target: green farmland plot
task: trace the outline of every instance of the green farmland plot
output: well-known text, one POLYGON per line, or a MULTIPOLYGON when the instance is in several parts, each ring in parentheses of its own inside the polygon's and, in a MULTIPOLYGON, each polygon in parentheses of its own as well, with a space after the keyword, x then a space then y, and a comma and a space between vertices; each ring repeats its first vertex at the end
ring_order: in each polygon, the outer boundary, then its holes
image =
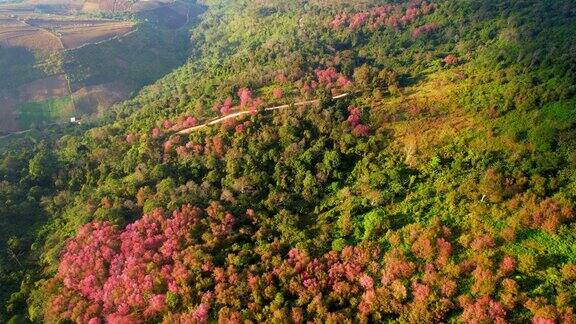
POLYGON ((52 98, 41 101, 24 103, 18 107, 17 112, 19 125, 21 129, 27 129, 31 127, 44 125, 56 122, 60 122, 74 115, 74 110, 73 103, 70 97, 60 97, 58 98, 52 98))

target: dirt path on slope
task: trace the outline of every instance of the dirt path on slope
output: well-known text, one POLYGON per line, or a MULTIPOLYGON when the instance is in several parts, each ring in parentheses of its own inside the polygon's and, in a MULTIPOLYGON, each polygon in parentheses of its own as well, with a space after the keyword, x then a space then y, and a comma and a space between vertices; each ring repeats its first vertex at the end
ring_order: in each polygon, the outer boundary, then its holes
MULTIPOLYGON (((213 125, 221 123, 227 120, 251 113, 250 111, 242 111, 224 116, 205 123, 200 125, 188 128, 177 132, 176 134, 180 134, 182 135, 189 134, 197 130, 213 125)), ((292 104, 288 104, 277 106, 265 108, 264 111, 271 111, 283 109, 288 108, 292 106, 303 106, 318 103, 320 102, 320 99, 316 99, 307 101, 299 102, 292 104)), ((346 97, 350 95, 350 93, 345 93, 340 95, 332 97, 333 100, 340 99, 346 97)))

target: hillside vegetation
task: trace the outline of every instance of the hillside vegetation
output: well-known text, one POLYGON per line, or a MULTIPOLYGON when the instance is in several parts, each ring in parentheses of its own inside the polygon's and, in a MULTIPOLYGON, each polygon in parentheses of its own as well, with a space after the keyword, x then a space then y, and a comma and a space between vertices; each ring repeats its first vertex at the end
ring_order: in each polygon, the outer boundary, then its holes
MULTIPOLYGON (((576 171, 576 4, 571 0, 291 1, 205 0, 207 10, 190 32, 193 45, 188 62, 126 102, 109 109, 101 121, 76 127, 54 128, 0 141, 0 299, 4 306, 0 321, 102 323, 312 322, 505 323, 571 323, 576 321, 576 253, 574 213, 576 171), (238 111, 249 111, 241 117, 181 134, 177 133, 238 111), (291 106, 270 112, 265 108, 284 104, 291 106)), ((103 67, 95 59, 83 62, 95 80, 103 67)))

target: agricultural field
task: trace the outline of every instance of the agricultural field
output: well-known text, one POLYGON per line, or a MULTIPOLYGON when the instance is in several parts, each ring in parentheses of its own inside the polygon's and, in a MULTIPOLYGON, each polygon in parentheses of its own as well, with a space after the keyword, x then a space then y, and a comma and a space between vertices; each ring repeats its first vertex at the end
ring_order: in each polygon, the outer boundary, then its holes
POLYGON ((86 26, 76 26, 76 25, 61 27, 56 30, 57 35, 59 35, 63 44, 66 49, 75 48, 89 44, 99 42, 116 37, 121 36, 131 31, 135 24, 131 22, 109 22, 107 23, 102 23, 90 24, 86 26))
POLYGON ((32 82, 18 89, 18 93, 20 100, 25 102, 46 100, 52 97, 60 97, 69 95, 67 81, 64 75, 56 75, 32 82))
POLYGON ((134 27, 136 23, 129 21, 120 21, 100 19, 85 19, 53 18, 32 18, 25 21, 27 25, 49 31, 54 35, 59 38, 63 47, 67 49, 79 47, 88 44, 98 42, 123 35, 131 31, 134 27))
POLYGON ((72 94, 72 97, 74 101, 76 110, 80 115, 94 115, 99 114, 106 110, 109 107, 129 96, 130 92, 128 87, 123 82, 112 82, 108 83, 83 87, 72 94))
POLYGON ((62 49, 62 43, 58 37, 46 30, 28 25, 25 23, 15 19, 4 18, 0 18, 0 45, 4 47, 23 47, 30 50, 51 51, 62 49))
POLYGON ((19 130, 18 124, 17 122, 15 113, 16 109, 16 104, 15 100, 9 97, 4 97, 0 95, 0 102, 2 103, 0 106, 0 114, 3 116, 0 119, 0 135, 6 132, 14 132, 19 130))
POLYGON ((5 93, 0 99, 0 113, 3 117, 0 126, 0 130, 6 132, 11 132, 30 128, 31 126, 40 127, 47 124, 64 121, 70 117, 74 116, 74 107, 71 99, 67 81, 65 76, 61 74, 36 80, 5 93))
POLYGON ((62 97, 78 104, 78 112, 87 116, 103 112, 112 105, 125 99, 141 87, 154 81, 184 62, 189 45, 189 35, 183 27, 202 11, 200 6, 183 2, 146 1, 145 3, 114 1, 26 0, 18 2, 0 2, 0 74, 14 76, 10 78, 0 78, 0 113, 4 120, 0 125, 0 132, 13 132, 32 125, 41 125, 57 121, 62 122, 71 114, 62 97), (147 67, 151 61, 157 62, 151 67, 147 67), (56 109, 65 109, 57 114, 56 109), (46 123, 39 121, 46 117, 46 123))
POLYGON ((51 18, 45 18, 41 17, 24 18, 20 19, 0 18, 0 44, 6 47, 24 47, 31 50, 44 51, 50 52, 65 49, 75 48, 89 44, 94 43, 121 36, 133 30, 135 23, 130 21, 122 21, 95 19, 91 20, 87 19, 81 19, 77 20, 61 17, 51 18))
POLYGON ((15 112, 18 125, 21 129, 27 129, 32 127, 36 127, 62 121, 75 115, 73 102, 70 97, 55 97, 40 101, 29 102, 22 104, 17 107, 15 112))

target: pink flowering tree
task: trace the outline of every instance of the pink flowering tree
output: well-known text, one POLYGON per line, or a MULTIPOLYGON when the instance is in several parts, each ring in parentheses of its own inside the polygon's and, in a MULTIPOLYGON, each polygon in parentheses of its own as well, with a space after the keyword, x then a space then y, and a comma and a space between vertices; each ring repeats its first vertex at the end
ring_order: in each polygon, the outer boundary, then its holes
POLYGON ((486 322, 505 323, 505 318, 507 313, 505 309, 500 303, 493 300, 488 295, 481 297, 474 301, 467 299, 462 299, 461 303, 464 310, 460 318, 461 321, 468 323, 481 323, 486 322))
POLYGON ((415 39, 421 36, 426 35, 435 31, 440 27, 436 24, 430 23, 431 24, 426 24, 422 26, 414 28, 412 31, 412 35, 415 39))
POLYGON ((284 94, 284 92, 282 88, 278 88, 273 91, 273 96, 275 99, 279 99, 283 98, 284 94))
POLYGON ((152 132, 151 133, 153 138, 158 138, 163 136, 164 134, 160 128, 156 127, 157 128, 152 129, 152 132))
POLYGON ((237 94, 240 101, 240 106, 244 108, 245 107, 246 107, 251 103, 252 99, 252 92, 250 89, 246 88, 242 88, 240 89, 239 89, 237 94))
POLYGON ((448 66, 452 66, 458 64, 459 60, 455 55, 451 54, 449 54, 443 58, 443 62, 448 66))
POLYGON ((166 120, 162 123, 162 127, 167 130, 171 129, 174 125, 174 123, 170 120, 166 120))
POLYGON ((198 121, 195 117, 189 116, 187 116, 183 122, 182 125, 183 128, 188 128, 193 127, 198 125, 198 121))
POLYGON ((331 22, 329 24, 332 29, 338 29, 344 25, 348 20, 349 19, 347 14, 343 13, 335 16, 331 22))
POLYGON ((350 29, 354 30, 362 27, 367 21, 370 16, 370 13, 366 12, 361 12, 353 15, 350 20, 350 26, 349 24, 350 29))
POLYGON ((131 134, 133 133, 129 134, 125 137, 127 143, 132 144, 138 139, 138 136, 135 134, 131 134))
MULTIPOLYGON (((47 319, 68 319, 78 322, 97 323, 105 321, 126 323, 140 319, 151 319, 168 311, 167 298, 186 293, 191 274, 190 265, 185 261, 183 251, 196 244, 197 238, 189 234, 200 225, 201 211, 190 206, 184 206, 167 219, 159 210, 151 213, 120 231, 110 224, 97 222, 89 224, 80 229, 76 237, 68 242, 62 256, 60 266, 54 280, 62 285, 56 298, 51 301, 47 319)), ((233 225, 232 216, 226 216, 218 225, 228 232, 233 225)), ((200 304, 194 314, 199 319, 205 319, 208 306, 200 304)))
POLYGON ((370 128, 367 126, 361 123, 361 117, 362 113, 360 109, 356 107, 349 107, 349 113, 350 113, 347 119, 347 123, 352 127, 352 133, 357 137, 364 137, 370 134, 370 128))
POLYGON ((398 28, 405 26, 413 22, 420 17, 428 15, 435 10, 436 6, 426 1, 413 0, 407 3, 387 4, 365 11, 353 13, 342 13, 338 14, 330 21, 329 26, 332 30, 336 30, 346 28, 353 32, 367 25, 372 31, 385 26, 398 28))
POLYGON ((222 115, 226 115, 229 114, 232 108, 233 104, 232 97, 231 99, 230 97, 226 99, 220 108, 220 112, 222 115))

